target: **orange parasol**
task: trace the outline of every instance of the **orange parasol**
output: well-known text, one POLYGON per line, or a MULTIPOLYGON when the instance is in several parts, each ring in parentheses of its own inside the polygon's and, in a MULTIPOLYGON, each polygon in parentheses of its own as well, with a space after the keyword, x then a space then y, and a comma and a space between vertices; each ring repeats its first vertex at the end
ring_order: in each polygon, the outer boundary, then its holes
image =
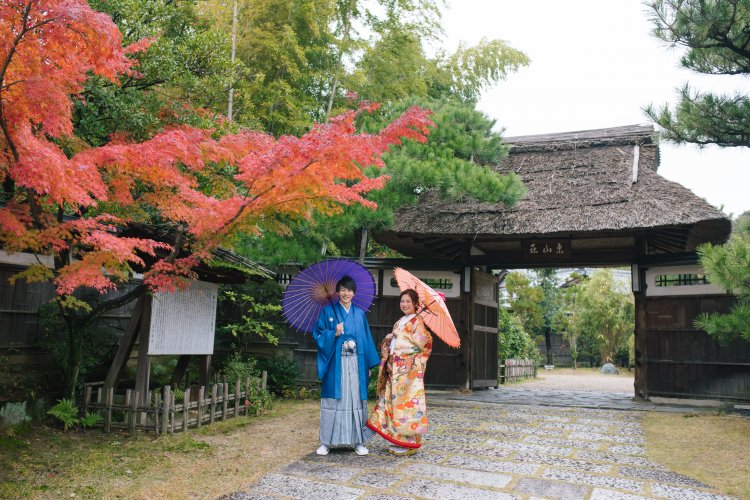
POLYGON ((460 338, 447 308, 443 294, 434 290, 419 279, 404 269, 398 268, 394 268, 394 274, 401 291, 411 288, 417 292, 421 302, 417 315, 421 315, 425 323, 429 328, 433 332, 451 347, 460 347, 460 338))

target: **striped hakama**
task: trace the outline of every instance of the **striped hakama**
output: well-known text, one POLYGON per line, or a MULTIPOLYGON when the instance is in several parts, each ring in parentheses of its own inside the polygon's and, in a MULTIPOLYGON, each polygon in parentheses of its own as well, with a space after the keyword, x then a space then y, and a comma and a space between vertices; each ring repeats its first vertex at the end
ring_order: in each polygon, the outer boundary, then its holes
POLYGON ((342 358, 341 399, 327 398, 321 398, 320 415, 320 442, 328 446, 352 446, 365 443, 372 435, 371 431, 365 434, 367 418, 367 409, 366 393, 363 399, 360 394, 359 378, 356 347, 350 349, 343 345, 341 354, 342 358))

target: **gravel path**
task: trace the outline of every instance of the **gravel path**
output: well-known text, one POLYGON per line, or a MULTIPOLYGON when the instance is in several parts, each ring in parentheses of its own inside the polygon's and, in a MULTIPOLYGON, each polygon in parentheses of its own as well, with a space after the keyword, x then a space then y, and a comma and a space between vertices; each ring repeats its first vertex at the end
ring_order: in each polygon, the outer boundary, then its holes
POLYGON ((516 384, 501 385, 502 390, 526 390, 530 389, 580 391, 589 392, 609 392, 634 394, 634 380, 632 372, 622 370, 620 375, 605 375, 587 368, 581 368, 577 370, 567 369, 539 370, 536 378, 516 384))
POLYGON ((327 498, 376 499, 536 499, 540 498, 605 500, 658 498, 707 500, 726 498, 717 491, 692 478, 671 472, 646 458, 641 423, 642 412, 566 407, 548 407, 433 399, 429 403, 431 427, 422 450, 412 457, 393 457, 387 454, 385 442, 377 436, 369 445, 371 454, 361 458, 349 450, 334 450, 324 458, 312 453, 263 477, 243 490, 225 499, 327 498))

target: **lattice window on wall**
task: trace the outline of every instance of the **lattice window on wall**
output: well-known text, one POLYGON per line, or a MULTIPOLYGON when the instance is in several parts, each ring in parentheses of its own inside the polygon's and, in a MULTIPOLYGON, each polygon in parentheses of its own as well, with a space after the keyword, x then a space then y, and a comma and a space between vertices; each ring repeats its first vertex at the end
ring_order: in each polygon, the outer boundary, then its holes
POLYGON ((655 283, 657 287, 691 286, 696 285, 705 285, 710 283, 704 273, 684 273, 682 274, 660 274, 655 277, 655 283))

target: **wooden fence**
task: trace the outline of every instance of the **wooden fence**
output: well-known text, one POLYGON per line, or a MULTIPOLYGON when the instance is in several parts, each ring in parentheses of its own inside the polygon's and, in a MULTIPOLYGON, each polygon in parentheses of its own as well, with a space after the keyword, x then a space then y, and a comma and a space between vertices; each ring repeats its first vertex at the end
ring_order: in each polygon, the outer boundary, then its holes
POLYGON ((503 364, 500 365, 499 370, 501 383, 512 383, 521 381, 530 378, 536 377, 536 365, 534 360, 526 359, 506 359, 503 364))
POLYGON ((244 385, 244 391, 240 380, 236 380, 232 392, 228 383, 214 383, 208 392, 206 386, 187 388, 178 402, 169 384, 160 391, 155 391, 150 393, 145 404, 141 403, 142 399, 138 391, 128 389, 124 396, 114 394, 113 387, 103 393, 103 382, 90 383, 85 385, 84 413, 98 413, 104 418, 98 425, 107 433, 117 430, 126 430, 132 436, 139 430, 152 432, 156 435, 181 431, 249 413, 250 407, 244 403, 252 389, 266 391, 267 371, 260 380, 247 379, 244 385))

